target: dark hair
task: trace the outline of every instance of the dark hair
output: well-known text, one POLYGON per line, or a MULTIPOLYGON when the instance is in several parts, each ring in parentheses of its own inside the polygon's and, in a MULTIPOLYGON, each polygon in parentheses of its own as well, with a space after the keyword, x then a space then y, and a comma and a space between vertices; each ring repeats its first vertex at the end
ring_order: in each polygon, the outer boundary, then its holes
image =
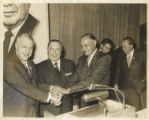
POLYGON ((136 48, 136 44, 134 40, 130 37, 126 37, 122 40, 124 41, 128 41, 129 45, 133 45, 133 48, 136 48))
POLYGON ((101 44, 105 45, 106 44, 110 44, 111 46, 110 53, 114 48, 115 47, 114 44, 112 40, 108 38, 104 38, 101 42, 101 44))
POLYGON ((52 42, 56 42, 60 44, 61 48, 61 57, 64 57, 65 55, 65 50, 63 45, 62 42, 56 39, 53 39, 49 41, 47 48, 49 48, 49 47, 52 42))

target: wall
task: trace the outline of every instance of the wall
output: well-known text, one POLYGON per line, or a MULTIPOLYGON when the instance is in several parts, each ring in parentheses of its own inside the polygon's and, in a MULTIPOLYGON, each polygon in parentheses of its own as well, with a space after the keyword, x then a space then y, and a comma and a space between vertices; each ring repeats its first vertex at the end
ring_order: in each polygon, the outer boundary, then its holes
POLYGON ((49 28, 48 13, 48 4, 31 4, 30 12, 33 16, 39 20, 39 23, 36 28, 34 32, 33 37, 35 41, 36 45, 35 56, 34 54, 34 59, 33 59, 35 63, 38 63, 46 59, 47 59, 47 46, 49 39, 49 28))
POLYGON ((81 54, 80 47, 80 37, 85 33, 86 33, 90 32, 94 34, 99 41, 100 41, 104 38, 111 38, 114 42, 116 46, 117 47, 121 45, 121 42, 124 37, 129 36, 130 36, 135 39, 135 40, 138 45, 138 49, 139 47, 139 36, 140 14, 140 7, 143 5, 135 4, 50 4, 49 12, 50 14, 50 33, 51 39, 58 39, 63 42, 64 45, 66 50, 66 57, 76 61, 81 54))

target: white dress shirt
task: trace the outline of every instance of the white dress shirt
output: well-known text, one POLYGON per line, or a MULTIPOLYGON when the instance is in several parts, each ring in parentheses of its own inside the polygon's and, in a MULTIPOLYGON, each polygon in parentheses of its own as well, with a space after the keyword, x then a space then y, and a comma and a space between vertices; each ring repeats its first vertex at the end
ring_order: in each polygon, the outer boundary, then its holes
MULTIPOLYGON (((13 29, 11 31, 13 35, 10 40, 9 48, 8 49, 8 54, 9 52, 11 47, 19 31, 25 22, 27 20, 25 19, 20 25, 13 29)), ((8 30, 4 25, 3 28, 4 38, 5 40, 5 32, 9 31, 8 30)), ((26 19, 28 17, 27 15, 26 19)))
POLYGON ((88 67, 89 66, 97 50, 97 47, 94 52, 89 56, 88 55, 87 62, 88 67))
POLYGON ((129 53, 128 55, 127 53, 127 58, 130 57, 130 61, 131 63, 134 53, 134 49, 132 49, 129 53))

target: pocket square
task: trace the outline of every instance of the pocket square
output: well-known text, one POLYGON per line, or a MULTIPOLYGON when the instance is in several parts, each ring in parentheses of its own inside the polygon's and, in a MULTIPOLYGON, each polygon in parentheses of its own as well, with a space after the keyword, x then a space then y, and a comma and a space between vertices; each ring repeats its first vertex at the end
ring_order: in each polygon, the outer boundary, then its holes
POLYGON ((66 73, 65 76, 68 76, 72 74, 73 73, 66 73))

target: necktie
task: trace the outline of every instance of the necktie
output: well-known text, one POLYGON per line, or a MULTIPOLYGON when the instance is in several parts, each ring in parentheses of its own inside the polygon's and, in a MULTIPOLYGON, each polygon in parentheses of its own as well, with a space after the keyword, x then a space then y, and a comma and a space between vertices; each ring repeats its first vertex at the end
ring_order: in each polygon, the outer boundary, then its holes
POLYGON ((58 73, 59 71, 58 63, 56 63, 58 62, 54 63, 54 67, 58 73))
POLYGON ((131 60, 131 55, 129 55, 128 54, 127 59, 128 68, 130 68, 131 60))
POLYGON ((89 68, 90 62, 90 57, 88 57, 87 60, 87 65, 89 68))
POLYGON ((8 51, 11 37, 13 36, 12 32, 10 30, 5 33, 5 34, 4 47, 3 45, 4 49, 4 55, 7 56, 8 55, 8 51))
POLYGON ((26 63, 25 65, 28 71, 28 73, 31 81, 32 77, 32 67, 29 66, 27 62, 26 63))

